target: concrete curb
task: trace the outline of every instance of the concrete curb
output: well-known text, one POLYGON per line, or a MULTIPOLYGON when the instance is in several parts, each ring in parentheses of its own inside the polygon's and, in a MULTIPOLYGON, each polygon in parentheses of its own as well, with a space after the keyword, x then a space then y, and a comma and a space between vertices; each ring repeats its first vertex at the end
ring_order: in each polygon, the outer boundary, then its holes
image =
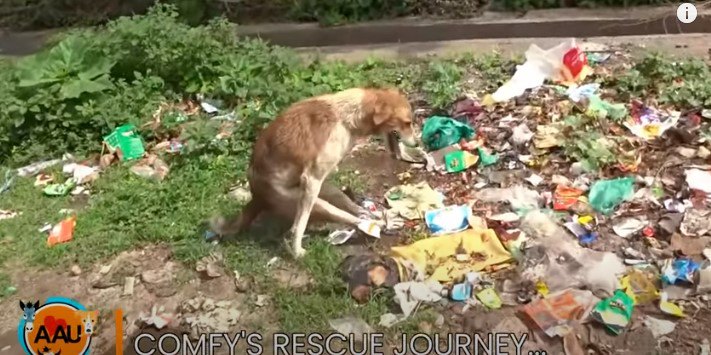
MULTIPOLYGON (((420 47, 424 44, 465 40, 534 38, 642 36, 646 35, 711 33, 711 10, 700 10, 697 18, 692 24, 683 24, 676 19, 676 6, 660 7, 639 7, 624 9, 560 9, 531 11, 522 16, 510 13, 485 13, 481 18, 462 20, 432 20, 412 18, 364 23, 339 27, 320 27, 316 24, 273 24, 242 26, 235 26, 239 36, 262 38, 274 44, 299 48, 361 46, 372 46, 418 44, 414 47, 420 47)), ((17 33, 0 31, 0 55, 11 56, 21 56, 36 53, 57 30, 17 33)))
POLYGON ((490 14, 477 19, 444 21, 435 21, 419 19, 405 19, 383 22, 374 22, 338 27, 323 28, 313 24, 278 24, 247 26, 237 26, 238 35, 249 37, 257 37, 278 45, 293 47, 317 47, 371 45, 394 43, 418 43, 479 39, 577 37, 639 36, 644 35, 705 33, 711 33, 711 11, 700 11, 696 20, 689 24, 680 23, 676 17, 676 7, 605 10, 577 10, 572 13, 569 9, 544 11, 545 17, 540 11, 517 19, 510 14, 501 15, 490 14))

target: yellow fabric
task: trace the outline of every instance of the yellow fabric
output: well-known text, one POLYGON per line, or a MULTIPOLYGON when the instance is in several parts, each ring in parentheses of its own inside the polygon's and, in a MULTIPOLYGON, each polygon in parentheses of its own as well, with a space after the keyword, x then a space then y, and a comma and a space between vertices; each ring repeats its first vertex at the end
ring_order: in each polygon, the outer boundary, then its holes
POLYGON ((401 280, 409 280, 413 274, 411 268, 415 268, 416 273, 424 273, 431 280, 443 283, 460 280, 467 272, 480 271, 490 266, 504 263, 512 260, 511 254, 506 250, 493 230, 489 229, 468 229, 459 233, 433 237, 418 241, 410 245, 391 248, 391 255, 399 264, 401 280))

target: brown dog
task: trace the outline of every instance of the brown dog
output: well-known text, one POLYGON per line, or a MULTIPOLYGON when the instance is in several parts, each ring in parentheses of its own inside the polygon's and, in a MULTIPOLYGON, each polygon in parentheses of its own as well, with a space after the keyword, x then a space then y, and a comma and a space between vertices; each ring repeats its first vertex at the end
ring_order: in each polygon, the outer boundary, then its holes
POLYGON ((392 150, 392 133, 396 132, 405 145, 412 146, 417 145, 412 126, 412 110, 407 98, 396 89, 367 89, 357 88, 311 98, 293 104, 273 121, 261 134, 255 144, 247 173, 252 199, 239 214, 227 219, 220 218, 212 223, 214 231, 220 235, 237 234, 247 229, 258 215, 267 211, 294 221, 290 231, 293 238, 292 251, 297 258, 304 255, 302 240, 309 221, 322 221, 357 225, 361 220, 358 216, 367 212, 348 198, 338 189, 323 182, 351 150, 357 138, 380 134, 385 135, 392 150))

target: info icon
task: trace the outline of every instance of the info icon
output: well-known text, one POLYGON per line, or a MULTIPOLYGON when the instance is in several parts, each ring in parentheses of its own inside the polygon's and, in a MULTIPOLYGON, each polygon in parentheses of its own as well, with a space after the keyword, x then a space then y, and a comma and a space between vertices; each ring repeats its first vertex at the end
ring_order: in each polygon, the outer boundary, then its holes
POLYGON ((687 24, 692 23, 696 18, 698 14, 697 9, 693 4, 689 3, 682 3, 677 9, 677 17, 680 22, 687 24))

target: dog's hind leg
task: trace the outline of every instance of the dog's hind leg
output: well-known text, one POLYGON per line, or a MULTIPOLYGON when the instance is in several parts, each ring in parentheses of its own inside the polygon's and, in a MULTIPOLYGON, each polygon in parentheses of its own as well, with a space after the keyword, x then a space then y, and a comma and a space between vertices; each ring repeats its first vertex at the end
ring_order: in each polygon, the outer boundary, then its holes
POLYGON ((293 240, 292 251, 297 258, 302 257, 306 252, 302 245, 302 241, 312 211, 316 202, 324 180, 316 178, 305 173, 301 178, 301 193, 297 201, 295 218, 291 230, 293 240))
POLYGON ((366 209, 358 205, 354 202, 342 191, 335 186, 327 182, 324 182, 319 193, 319 199, 320 199, 343 211, 349 212, 350 214, 358 216, 369 213, 366 209))
POLYGON ((324 221, 353 225, 357 225, 361 219, 346 211, 345 211, 323 199, 319 198, 315 203, 312 213, 314 219, 318 219, 324 221))
POLYGON ((213 231, 219 235, 226 236, 230 236, 240 234, 249 228, 254 221, 263 211, 263 205, 258 201, 254 199, 247 203, 241 211, 228 217, 219 217, 210 223, 213 231))

